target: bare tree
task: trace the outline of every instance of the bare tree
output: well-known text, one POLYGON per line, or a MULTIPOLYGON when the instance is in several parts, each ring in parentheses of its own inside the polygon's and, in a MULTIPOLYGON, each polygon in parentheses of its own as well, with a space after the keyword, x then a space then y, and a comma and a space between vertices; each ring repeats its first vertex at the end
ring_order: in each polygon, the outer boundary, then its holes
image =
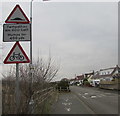
MULTIPOLYGON (((36 62, 35 60, 32 67, 32 70, 29 64, 25 65, 24 64, 20 65, 19 72, 20 76, 19 74, 20 92, 20 102, 19 113, 24 114, 31 113, 31 112, 34 108, 34 111, 36 107, 41 107, 41 114, 44 108, 42 103, 41 105, 40 103, 41 96, 43 96, 44 92, 39 92, 50 87, 50 81, 56 76, 59 69, 59 66, 55 66, 54 63, 54 62, 51 57, 49 57, 47 63, 43 58, 39 58, 39 56, 36 62), (31 109, 31 104, 33 100, 34 104, 32 107, 33 109, 31 109)), ((10 91, 8 88, 12 89, 12 86, 9 85, 9 79, 10 77, 12 81, 13 79, 13 83, 15 83, 15 74, 14 69, 13 71, 9 71, 11 72, 6 76, 5 75, 3 80, 6 80, 6 84, 3 85, 7 87, 4 87, 4 90, 6 96, 12 95, 11 94, 14 96, 14 91, 15 89, 9 94, 9 92, 6 93, 6 91, 10 91)), ((12 109, 15 104, 11 106, 9 105, 10 106, 9 111, 10 109, 10 112, 6 112, 8 111, 6 107, 8 106, 6 105, 9 104, 11 104, 11 102, 7 102, 8 103, 6 104, 4 104, 4 113, 14 113, 13 109, 12 109)), ((16 98, 12 97, 11 100, 7 100, 9 101, 13 101, 15 100, 12 100, 16 98)), ((15 88, 15 84, 13 84, 14 88, 15 88)), ((49 94, 45 94, 47 98, 47 96, 49 94)), ((6 101, 6 97, 5 100, 6 101)), ((11 81, 10 82, 11 84, 11 81)))

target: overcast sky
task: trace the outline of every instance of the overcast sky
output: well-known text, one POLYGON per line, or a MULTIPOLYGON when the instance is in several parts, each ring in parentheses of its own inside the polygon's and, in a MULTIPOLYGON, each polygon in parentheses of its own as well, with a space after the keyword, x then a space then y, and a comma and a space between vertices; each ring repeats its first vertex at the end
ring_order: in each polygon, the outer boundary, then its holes
MULTIPOLYGON (((92 70, 98 70, 104 68, 112 67, 118 64, 118 6, 118 2, 47 2, 45 3, 41 2, 37 2, 38 0, 33 1, 33 11, 32 15, 33 21, 33 34, 32 32, 33 38, 33 57, 35 61, 38 56, 38 51, 41 57, 47 58, 49 55, 49 50, 51 51, 51 55, 60 67, 59 74, 57 77, 58 80, 64 77, 71 78, 77 75, 83 74, 92 70)), ((30 2, 3 2, 2 5, 2 17, 0 22, 4 23, 4 22, 15 6, 15 5, 19 3, 19 4, 29 19, 30 17, 30 2)), ((11 43, 5 42, 3 44, 4 47, 3 52, 3 59, 6 57, 9 51, 13 47, 14 42, 11 43)), ((29 42, 20 42, 27 54, 29 57, 29 42)), ((9 66, 14 65, 3 64, 4 70, 9 66)), ((0 29, 2 32, 2 25, 0 29)), ((2 41, 2 34, 1 37, 1 43, 2 41)))

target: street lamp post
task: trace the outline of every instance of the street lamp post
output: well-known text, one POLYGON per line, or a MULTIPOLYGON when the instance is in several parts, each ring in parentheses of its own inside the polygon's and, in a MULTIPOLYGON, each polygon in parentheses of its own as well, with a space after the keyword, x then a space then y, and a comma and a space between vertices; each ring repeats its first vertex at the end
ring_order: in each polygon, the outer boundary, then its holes
MULTIPOLYGON (((31 33, 30 37, 31 35, 30 48, 30 65, 29 63, 30 70, 31 84, 30 86, 32 90, 33 75, 32 72, 33 67, 32 62, 33 64, 32 57, 32 4, 34 0, 31 0, 30 3, 30 19, 31 29, 31 33)), ((48 0, 42 0, 45 1, 50 1, 48 0)), ((33 111, 32 112, 33 114, 33 111)))
MULTIPOLYGON (((32 66, 32 2, 35 0, 31 0, 30 5, 30 17, 31 29, 31 35, 30 48, 30 59, 31 59, 30 63, 32 66)), ((51 1, 49 0, 42 0, 45 1, 51 1)))
MULTIPOLYGON (((29 74, 30 78, 30 82, 31 84, 29 85, 31 90, 32 90, 32 84, 33 79, 32 75, 33 77, 32 70, 32 4, 33 0, 31 0, 30 5, 30 22, 31 30, 30 35, 31 33, 30 38, 31 36, 30 47, 30 62, 29 67, 30 71, 29 74)), ((30 98, 30 103, 29 104, 30 106, 29 105, 30 110, 29 108, 29 113, 33 112, 32 113, 34 112, 30 111, 33 109, 31 107, 34 107, 32 105, 34 104, 31 104, 32 98, 30 98)))

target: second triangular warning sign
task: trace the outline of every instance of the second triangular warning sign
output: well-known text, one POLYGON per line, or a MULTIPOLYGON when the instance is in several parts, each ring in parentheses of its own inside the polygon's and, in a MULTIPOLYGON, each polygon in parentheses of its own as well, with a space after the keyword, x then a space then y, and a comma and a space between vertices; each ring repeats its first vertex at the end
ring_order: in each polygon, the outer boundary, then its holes
POLYGON ((27 17, 19 5, 16 5, 15 7, 6 20, 5 23, 30 23, 27 17))
POLYGON ((8 64, 17 63, 29 63, 30 61, 26 54, 19 43, 20 42, 16 42, 11 50, 4 61, 4 64, 8 64))

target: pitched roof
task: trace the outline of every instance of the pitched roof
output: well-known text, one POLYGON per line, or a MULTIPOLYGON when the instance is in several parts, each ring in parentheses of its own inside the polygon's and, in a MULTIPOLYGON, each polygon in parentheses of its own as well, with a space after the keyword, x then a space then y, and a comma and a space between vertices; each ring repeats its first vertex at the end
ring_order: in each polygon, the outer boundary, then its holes
POLYGON ((104 69, 100 69, 100 75, 105 76, 111 76, 116 72, 114 71, 119 71, 120 69, 118 65, 117 65, 114 67, 104 69))
POLYGON ((117 65, 114 67, 104 69, 100 69, 100 71, 97 71, 95 75, 93 75, 92 79, 93 77, 93 79, 100 78, 112 77, 116 70, 117 72, 117 70, 120 71, 120 69, 118 65, 117 65))
POLYGON ((78 75, 80 76, 76 76, 77 81, 78 80, 80 80, 84 79, 84 75, 78 75))

